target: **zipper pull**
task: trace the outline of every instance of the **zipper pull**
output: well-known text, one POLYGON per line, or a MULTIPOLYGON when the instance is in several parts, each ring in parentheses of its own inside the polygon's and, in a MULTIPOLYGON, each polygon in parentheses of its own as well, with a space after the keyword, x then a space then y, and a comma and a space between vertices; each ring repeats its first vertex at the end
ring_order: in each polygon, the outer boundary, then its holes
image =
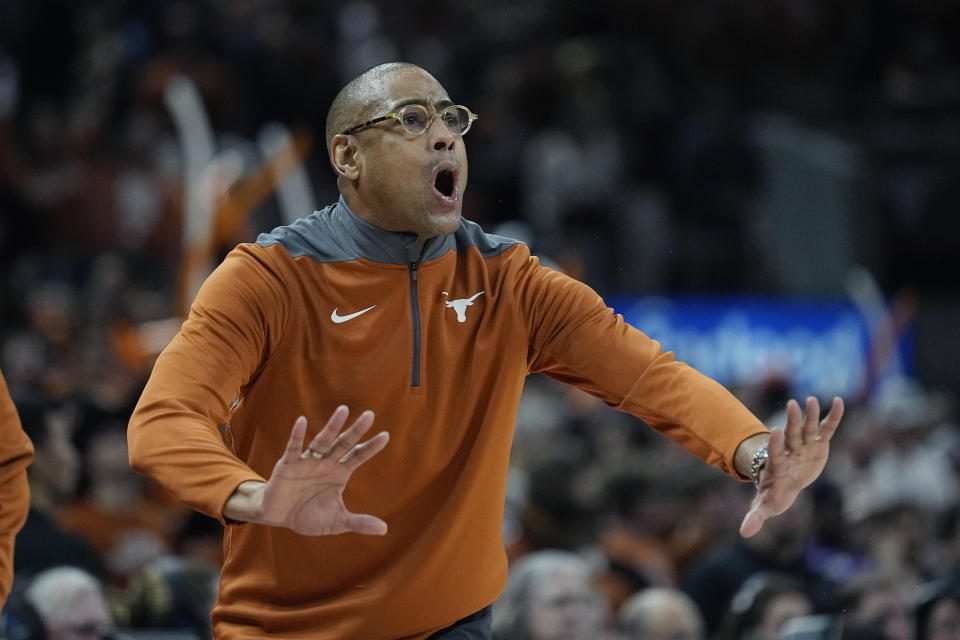
POLYGON ((415 282, 418 278, 418 273, 417 269, 418 269, 419 262, 411 262, 409 266, 412 278, 415 282))

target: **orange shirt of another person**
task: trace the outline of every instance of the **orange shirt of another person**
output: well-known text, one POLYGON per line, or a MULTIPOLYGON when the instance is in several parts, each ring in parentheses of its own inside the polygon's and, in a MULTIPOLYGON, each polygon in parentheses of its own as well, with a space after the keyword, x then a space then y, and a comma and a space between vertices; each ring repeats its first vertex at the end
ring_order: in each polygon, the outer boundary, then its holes
POLYGON ((29 510, 29 489, 26 473, 26 469, 33 459, 34 451, 32 444, 22 429, 18 414, 12 401, 5 380, 0 371, 0 607, 4 603, 12 585, 13 575, 13 554, 15 537, 25 521, 29 510))

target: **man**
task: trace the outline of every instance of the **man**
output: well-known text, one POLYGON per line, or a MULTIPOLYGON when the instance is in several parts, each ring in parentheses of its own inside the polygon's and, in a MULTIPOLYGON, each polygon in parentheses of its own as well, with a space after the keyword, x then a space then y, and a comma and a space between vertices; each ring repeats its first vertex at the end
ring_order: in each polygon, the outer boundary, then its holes
POLYGON ((575 385, 642 419, 708 462, 743 480, 766 464, 759 493, 741 531, 752 536, 767 517, 784 510, 825 465, 829 439, 843 412, 839 399, 821 427, 815 399, 807 400, 806 416, 792 403, 786 432, 772 435, 726 390, 661 351, 658 344, 624 323, 586 286, 538 264, 523 244, 487 234, 461 217, 461 201, 468 179, 463 137, 476 116, 453 103, 439 82, 418 66, 396 63, 375 67, 347 84, 333 102, 327 120, 328 151, 342 197, 336 204, 234 250, 204 284, 180 333, 160 356, 127 430, 132 465, 163 483, 188 504, 225 522, 225 563, 213 623, 218 638, 489 638, 490 605, 503 587, 508 569, 500 533, 512 429, 525 376, 536 371, 575 385), (360 443, 377 412, 391 429, 360 443), (349 408, 364 409, 347 428, 349 408), (307 440, 308 424, 327 422, 307 440), (769 461, 756 454, 770 440, 769 461), (217 425, 226 424, 225 445, 217 425))
POLYGON ((59 566, 73 566, 87 571, 100 579, 104 574, 103 561, 96 550, 79 534, 65 530, 56 521, 57 512, 74 497, 80 477, 81 458, 72 440, 76 409, 71 406, 56 406, 45 398, 18 398, 19 413, 23 429, 32 442, 35 450, 34 460, 27 472, 29 487, 29 513, 18 536, 14 556, 17 579, 28 578, 44 570, 59 566))
POLYGON ((549 549, 527 554, 513 564, 503 592, 496 602, 493 623, 494 637, 498 640, 596 640, 602 636, 607 604, 591 584, 591 572, 589 564, 579 556, 571 552, 549 549))
POLYGON ((703 619, 695 603, 683 592, 674 588, 654 587, 645 589, 635 594, 620 608, 618 619, 626 640, 701 640, 705 639, 703 619))
POLYGON ((18 414, 9 393, 5 379, 0 371, 0 607, 2 607, 11 589, 13 578, 13 560, 15 537, 23 525, 29 509, 30 497, 26 469, 33 459, 34 453, 32 444, 22 429, 18 414))
POLYGON ((112 637, 114 625, 100 582, 96 578, 79 568, 67 566, 58 566, 40 572, 32 579, 22 595, 22 599, 7 614, 6 627, 9 638, 57 640, 77 640, 106 639, 112 637))

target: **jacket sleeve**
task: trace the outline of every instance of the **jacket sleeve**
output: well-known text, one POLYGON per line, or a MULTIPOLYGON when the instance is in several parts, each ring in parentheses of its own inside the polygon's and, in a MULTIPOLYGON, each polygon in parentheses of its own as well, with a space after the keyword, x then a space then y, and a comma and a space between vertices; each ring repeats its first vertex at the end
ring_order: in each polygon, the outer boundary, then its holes
POLYGON ((734 468, 734 455, 739 444, 750 436, 767 432, 766 427, 723 386, 674 358, 673 352, 664 352, 658 343, 625 322, 622 316, 614 313, 590 287, 543 265, 524 248, 516 275, 518 303, 529 333, 530 349, 528 363, 531 370, 574 385, 600 398, 615 408, 632 414, 706 462, 741 480, 745 480, 734 468))
POLYGON ((34 456, 34 450, 31 442, 24 432, 4 379, 0 372, 0 606, 4 603, 12 585, 13 575, 13 557, 15 537, 25 521, 29 510, 30 497, 26 471, 34 456))
POLYGON ((233 404, 276 345, 286 316, 287 295, 281 278, 263 249, 243 244, 234 250, 203 284, 179 333, 159 356, 128 426, 129 457, 134 469, 157 480, 188 506, 223 521, 222 511, 227 500, 241 482, 264 479, 233 454, 223 441, 219 426, 227 423, 233 404))

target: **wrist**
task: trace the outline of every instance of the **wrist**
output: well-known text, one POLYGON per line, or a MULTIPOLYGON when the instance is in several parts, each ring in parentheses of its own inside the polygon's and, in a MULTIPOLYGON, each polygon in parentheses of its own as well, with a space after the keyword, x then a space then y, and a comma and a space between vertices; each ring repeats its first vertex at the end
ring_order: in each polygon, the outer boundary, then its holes
POLYGON ((735 453, 734 463, 736 472, 745 480, 754 480, 753 474, 754 460, 760 450, 766 448, 769 440, 769 433, 761 433, 750 437, 743 441, 738 447, 735 453))
POLYGON ((262 515, 263 493, 266 483, 258 481, 245 481, 238 486, 225 503, 223 511, 223 516, 226 521, 261 523, 262 515))
POLYGON ((764 444, 756 451, 752 459, 751 466, 751 479, 755 487, 759 489, 760 485, 760 476, 768 461, 768 448, 767 444, 764 444))

